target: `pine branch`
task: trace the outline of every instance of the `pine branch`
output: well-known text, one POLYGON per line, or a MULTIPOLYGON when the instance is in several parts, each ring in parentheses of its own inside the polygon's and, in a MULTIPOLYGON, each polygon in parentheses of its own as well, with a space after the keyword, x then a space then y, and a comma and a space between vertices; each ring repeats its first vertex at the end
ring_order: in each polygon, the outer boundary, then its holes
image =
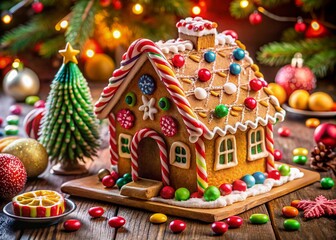
POLYGON ((320 9, 324 4, 325 6, 328 1, 329 3, 329 0, 301 0, 303 4, 302 6, 302 10, 306 12, 312 12, 312 11, 320 9))
POLYGON ((238 19, 240 18, 244 18, 249 16, 255 9, 256 11, 255 5, 250 3, 246 8, 241 8, 240 4, 241 0, 235 0, 231 2, 230 7, 230 12, 232 16, 238 19))
POLYGON ((51 39, 47 40, 44 42, 43 42, 39 51, 39 55, 43 56, 48 58, 51 57, 57 53, 59 49, 63 49, 61 48, 65 46, 65 40, 63 35, 58 35, 58 36, 51 39))
POLYGON ((294 28, 292 27, 289 28, 283 31, 281 38, 281 41, 286 42, 291 42, 295 41, 302 40, 304 35, 302 34, 304 33, 300 33, 296 32, 294 28))
POLYGON ((153 11, 156 12, 163 12, 166 14, 172 14, 177 15, 181 17, 184 17, 189 15, 189 9, 191 9, 191 3, 190 1, 180 0, 173 0, 175 1, 167 0, 163 0, 159 1, 155 0, 146 0, 143 2, 147 2, 147 5, 149 5, 153 7, 153 11))
POLYGON ((333 72, 335 68, 336 62, 336 50, 330 51, 331 50, 326 50, 318 53, 317 53, 310 58, 305 61, 306 65, 311 68, 314 73, 318 78, 322 78, 326 76, 328 72, 333 72))
POLYGON ((289 2, 291 0, 261 0, 261 5, 265 7, 275 7, 289 2))

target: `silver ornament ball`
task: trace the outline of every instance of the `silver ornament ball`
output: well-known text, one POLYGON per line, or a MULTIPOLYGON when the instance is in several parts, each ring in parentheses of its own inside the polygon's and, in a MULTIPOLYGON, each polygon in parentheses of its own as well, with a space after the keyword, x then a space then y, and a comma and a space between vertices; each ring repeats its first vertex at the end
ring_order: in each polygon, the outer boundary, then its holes
POLYGON ((35 72, 28 68, 23 68, 22 70, 14 69, 10 70, 5 76, 3 82, 3 86, 4 92, 8 95, 12 97, 17 101, 21 101, 25 100, 26 97, 38 94, 40 86, 40 82, 38 77, 35 72))

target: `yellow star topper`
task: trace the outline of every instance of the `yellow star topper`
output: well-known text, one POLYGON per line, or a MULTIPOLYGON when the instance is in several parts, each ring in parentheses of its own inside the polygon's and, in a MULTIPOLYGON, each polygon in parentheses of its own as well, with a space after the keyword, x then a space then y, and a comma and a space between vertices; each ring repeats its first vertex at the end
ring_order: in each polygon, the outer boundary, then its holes
POLYGON ((60 55, 64 56, 63 57, 63 63, 65 64, 71 61, 71 62, 75 62, 73 63, 78 64, 78 62, 76 56, 80 51, 78 50, 73 49, 70 43, 68 42, 66 45, 65 49, 61 50, 59 50, 60 55))

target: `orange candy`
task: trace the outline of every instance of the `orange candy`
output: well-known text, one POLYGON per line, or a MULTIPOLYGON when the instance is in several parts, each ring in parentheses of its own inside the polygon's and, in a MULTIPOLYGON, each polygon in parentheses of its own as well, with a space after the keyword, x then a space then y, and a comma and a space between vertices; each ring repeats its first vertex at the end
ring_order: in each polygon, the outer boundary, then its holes
POLYGON ((294 200, 291 202, 291 206, 295 208, 297 208, 298 205, 301 200, 294 200))
POLYGON ((315 128, 320 125, 320 120, 316 118, 310 118, 308 119, 307 119, 305 123, 306 127, 313 128, 315 128))
POLYGON ((282 208, 282 212, 285 217, 287 217, 291 218, 296 217, 299 213, 297 208, 290 206, 286 206, 282 208))

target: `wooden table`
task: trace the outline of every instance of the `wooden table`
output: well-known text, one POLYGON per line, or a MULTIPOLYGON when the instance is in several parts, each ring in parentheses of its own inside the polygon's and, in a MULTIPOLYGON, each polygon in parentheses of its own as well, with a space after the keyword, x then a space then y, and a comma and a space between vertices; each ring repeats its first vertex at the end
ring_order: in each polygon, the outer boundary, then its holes
MULTIPOLYGON (((173 234, 169 229, 168 223, 177 217, 169 216, 166 224, 156 225, 150 223, 149 218, 152 213, 136 209, 119 206, 102 202, 75 197, 67 196, 77 204, 77 210, 55 225, 50 226, 40 225, 31 225, 14 221, 2 213, 2 208, 7 202, 0 200, 0 239, 44 239, 142 239, 241 239, 324 239, 336 239, 336 218, 321 217, 317 219, 305 220, 301 213, 296 219, 301 223, 301 230, 293 232, 285 231, 283 225, 284 218, 281 212, 282 207, 288 205, 295 199, 313 199, 319 195, 323 195, 330 199, 336 199, 336 188, 329 190, 321 189, 320 184, 317 182, 311 185, 240 214, 245 221, 242 227, 238 229, 231 229, 223 236, 214 236, 210 228, 210 224, 188 219, 183 219, 187 224, 187 229, 181 234, 173 234), (64 219, 77 218, 83 223, 80 231, 68 233, 63 230, 62 224, 64 219), (271 221, 263 225, 251 225, 248 219, 252 213, 264 213, 270 216, 271 221), (118 230, 109 227, 107 222, 109 218, 117 215, 123 216, 127 221, 125 226, 118 230), (103 218, 91 219, 87 212, 89 208, 97 205, 107 208, 103 218)), ((286 121, 275 126, 275 146, 283 152, 283 162, 292 163, 292 150, 297 147, 304 147, 310 149, 314 146, 313 135, 313 130, 304 126, 305 119, 287 114, 286 121), (279 137, 276 131, 281 126, 288 126, 293 134, 288 138, 279 137)), ((85 176, 61 176, 50 174, 49 169, 37 178, 28 180, 24 191, 28 191, 40 189, 49 189, 60 191, 60 186, 67 181, 85 176)), ((96 174, 99 169, 109 166, 108 157, 106 157, 94 162, 90 162, 86 165, 89 170, 89 175, 96 174)), ((8 107, 14 103, 13 99, 0 93, 0 116, 4 118, 9 114, 8 107)), ((103 85, 90 86, 95 100, 98 97, 103 85)), ((321 177, 332 177, 335 181, 335 175, 331 172, 321 172, 321 177)), ((48 92, 48 87, 44 85, 40 94, 45 97, 48 92)), ((22 104, 24 111, 24 115, 28 113, 32 107, 22 104)), ((331 119, 323 119, 323 121, 336 121, 331 119)), ((307 163, 303 168, 310 169, 307 163)), ((24 135, 21 128, 20 134, 24 135)), ((21 125, 23 120, 22 116, 21 125)))

